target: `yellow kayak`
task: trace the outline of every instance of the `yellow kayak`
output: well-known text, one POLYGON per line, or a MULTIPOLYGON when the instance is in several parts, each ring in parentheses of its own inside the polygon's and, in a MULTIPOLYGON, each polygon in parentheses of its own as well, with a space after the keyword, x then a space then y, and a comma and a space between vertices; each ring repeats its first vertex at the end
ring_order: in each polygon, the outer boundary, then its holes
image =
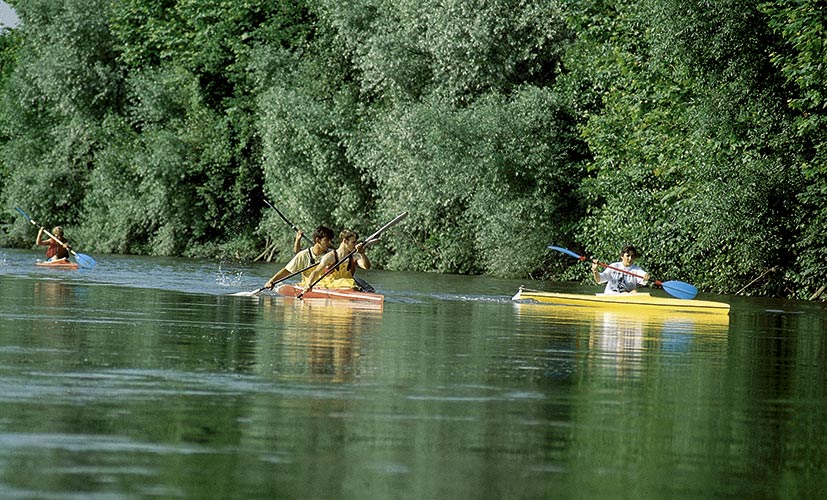
POLYGON ((657 310, 682 313, 691 312, 729 315, 730 305, 721 302, 698 300, 688 300, 654 296, 648 293, 602 294, 589 295, 581 294, 571 294, 548 292, 526 289, 521 287, 511 299, 515 301, 530 301, 563 305, 629 310, 638 309, 657 310))

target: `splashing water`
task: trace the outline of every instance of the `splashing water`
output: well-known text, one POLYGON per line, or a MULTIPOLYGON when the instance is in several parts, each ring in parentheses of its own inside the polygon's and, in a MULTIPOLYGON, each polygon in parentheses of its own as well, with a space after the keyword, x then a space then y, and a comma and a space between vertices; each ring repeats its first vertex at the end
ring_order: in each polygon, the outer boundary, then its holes
POLYGON ((241 285, 244 274, 243 270, 224 270, 220 264, 218 270, 216 271, 215 282, 218 286, 225 287, 232 287, 237 288, 241 285))

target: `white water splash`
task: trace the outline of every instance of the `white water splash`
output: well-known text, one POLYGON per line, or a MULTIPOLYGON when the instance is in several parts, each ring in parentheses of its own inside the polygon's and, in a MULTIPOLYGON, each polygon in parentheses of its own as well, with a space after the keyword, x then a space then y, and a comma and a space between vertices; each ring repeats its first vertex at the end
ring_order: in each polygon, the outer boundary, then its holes
POLYGON ((240 287, 243 278, 244 272, 240 270, 224 270, 220 264, 218 270, 216 271, 215 282, 218 286, 225 287, 232 287, 236 288, 240 287))

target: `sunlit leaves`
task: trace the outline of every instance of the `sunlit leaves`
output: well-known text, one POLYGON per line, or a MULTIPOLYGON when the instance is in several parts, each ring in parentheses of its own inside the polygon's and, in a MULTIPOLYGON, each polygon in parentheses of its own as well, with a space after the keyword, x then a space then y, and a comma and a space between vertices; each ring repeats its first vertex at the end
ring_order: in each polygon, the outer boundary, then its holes
POLYGON ((356 64, 362 72, 366 89, 385 98, 400 101, 416 100, 430 94, 439 96, 454 104, 466 103, 487 92, 506 92, 523 83, 547 84, 553 81, 559 69, 558 64, 568 32, 564 28, 560 5, 556 2, 504 0, 485 2, 458 0, 447 2, 425 2, 410 0, 360 0, 346 3, 324 1, 325 15, 350 45, 356 64))
MULTIPOLYGON (((276 203, 308 231, 320 223, 342 229, 344 225, 364 224, 371 184, 349 160, 347 148, 349 129, 354 123, 348 107, 338 107, 335 102, 318 100, 299 89, 294 89, 278 86, 263 94, 259 100, 260 115, 259 127, 262 132, 263 149, 264 189, 265 195, 276 203)), ((261 230, 264 234, 289 237, 280 221, 261 230)))
POLYGON ((572 221, 578 214, 572 193, 579 172, 571 159, 578 144, 573 132, 555 118, 557 105, 551 92, 527 87, 510 100, 489 96, 462 111, 456 111, 446 102, 435 98, 387 116, 374 126, 363 162, 372 166, 378 186, 384 194, 380 206, 389 214, 410 206, 411 214, 406 224, 413 244, 399 250, 391 265, 454 272, 484 272, 500 275, 528 274, 538 268, 550 238, 570 238, 572 221))

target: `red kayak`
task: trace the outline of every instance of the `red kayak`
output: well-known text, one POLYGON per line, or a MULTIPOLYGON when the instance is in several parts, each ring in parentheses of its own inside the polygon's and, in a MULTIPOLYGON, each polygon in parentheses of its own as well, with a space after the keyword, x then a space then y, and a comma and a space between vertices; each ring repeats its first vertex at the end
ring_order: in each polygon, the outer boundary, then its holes
POLYGON ((60 269, 72 270, 76 270, 80 267, 78 264, 65 259, 62 259, 54 261, 36 261, 35 265, 41 267, 60 269))
MULTIPOLYGON (((381 304, 385 298, 382 294, 364 292, 352 289, 330 289, 317 287, 306 293, 301 297, 305 299, 326 299, 337 300, 360 301, 368 301, 381 304)), ((297 297, 304 292, 304 288, 297 285, 285 284, 279 286, 275 291, 280 295, 287 297, 297 297)))

